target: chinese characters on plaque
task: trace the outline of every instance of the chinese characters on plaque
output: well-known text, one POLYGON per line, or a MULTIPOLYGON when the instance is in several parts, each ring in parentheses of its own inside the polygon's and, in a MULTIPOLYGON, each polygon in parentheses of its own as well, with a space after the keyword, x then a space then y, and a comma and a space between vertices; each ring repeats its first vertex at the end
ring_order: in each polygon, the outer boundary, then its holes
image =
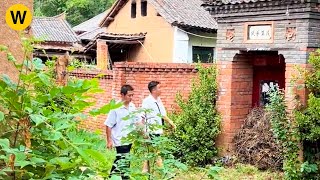
POLYGON ((248 28, 248 40, 271 40, 272 38, 272 26, 270 25, 249 25, 248 28))

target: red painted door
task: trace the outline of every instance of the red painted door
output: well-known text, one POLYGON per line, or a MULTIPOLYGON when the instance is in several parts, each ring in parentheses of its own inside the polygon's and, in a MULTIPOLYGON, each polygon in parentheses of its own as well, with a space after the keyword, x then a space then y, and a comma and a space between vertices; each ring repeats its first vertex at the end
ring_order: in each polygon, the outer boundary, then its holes
POLYGON ((254 61, 253 66, 253 96, 252 101, 253 107, 265 106, 264 105, 269 102, 268 101, 267 91, 273 86, 277 86, 281 89, 285 89, 285 68, 284 59, 283 59, 278 56, 266 56, 262 58, 261 57, 257 57, 254 61))

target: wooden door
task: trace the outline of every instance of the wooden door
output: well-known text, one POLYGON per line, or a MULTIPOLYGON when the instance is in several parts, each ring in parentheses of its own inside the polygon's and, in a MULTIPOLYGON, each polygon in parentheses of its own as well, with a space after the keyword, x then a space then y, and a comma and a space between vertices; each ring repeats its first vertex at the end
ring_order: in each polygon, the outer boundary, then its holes
POLYGON ((253 96, 252 101, 253 107, 257 107, 263 106, 267 103, 269 102, 269 98, 267 94, 267 91, 271 88, 275 86, 277 86, 281 89, 285 89, 285 66, 284 59, 278 56, 278 55, 276 56, 266 56, 262 57, 260 56, 256 58, 255 59, 253 65, 253 96))

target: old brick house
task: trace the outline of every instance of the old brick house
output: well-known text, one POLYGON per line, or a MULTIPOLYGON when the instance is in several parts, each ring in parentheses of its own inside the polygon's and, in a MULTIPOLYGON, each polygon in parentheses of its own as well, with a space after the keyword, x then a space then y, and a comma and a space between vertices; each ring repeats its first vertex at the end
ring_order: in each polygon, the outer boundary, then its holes
POLYGON ((180 0, 164 0, 160 1, 156 0, 117 0, 111 8, 107 11, 90 20, 79 25, 73 29, 80 33, 85 32, 79 36, 87 46, 87 51, 97 51, 98 66, 103 68, 105 65, 98 65, 107 58, 111 58, 112 62, 121 61, 141 62, 176 63, 191 63, 200 59, 205 62, 209 61, 213 62, 215 51, 216 31, 217 25, 215 20, 211 18, 210 14, 201 7, 202 0, 189 0, 187 3, 180 0), (96 27, 96 22, 101 20, 99 27, 96 27), (103 53, 104 50, 108 50, 107 54, 103 53), (105 13, 105 16, 101 19, 105 13))
POLYGON ((223 117, 223 132, 220 138, 219 143, 228 151, 232 146, 231 141, 236 132, 240 127, 249 110, 255 106, 263 106, 267 101, 267 97, 265 97, 265 92, 271 86, 277 84, 281 88, 285 89, 285 95, 289 108, 292 109, 294 104, 294 98, 299 98, 304 103, 306 99, 305 89, 296 89, 290 82, 296 72, 295 65, 306 69, 307 65, 308 54, 320 45, 320 20, 319 5, 318 1, 269 0, 267 1, 260 0, 236 1, 232 0, 228 1, 218 0, 204 0, 204 8, 211 13, 213 19, 216 19, 218 23, 217 40, 217 52, 218 66, 220 70, 219 83, 219 98, 218 105, 223 117))
MULTIPOLYGON (((33 1, 31 0, 26 0, 22 2, 20 1, 22 0, 7 0, 5 1, 0 1, 0 22, 1 26, 0 31, 0 44, 3 45, 7 46, 12 53, 16 57, 17 61, 22 62, 23 58, 22 46, 18 32, 10 28, 6 23, 5 18, 6 10, 11 6, 18 3, 26 5, 32 12, 33 6, 33 1)), ((18 72, 14 66, 6 60, 6 58, 5 54, 1 53, 0 54, 0 74, 5 74, 9 75, 12 79, 17 79, 17 76, 18 72)))
POLYGON ((34 17, 31 26, 32 35, 42 41, 34 46, 34 56, 45 60, 54 56, 63 55, 66 51, 70 52, 73 57, 80 59, 86 59, 91 60, 91 56, 85 56, 83 53, 84 48, 81 44, 80 40, 71 27, 65 18, 65 14, 63 13, 53 17, 34 17))

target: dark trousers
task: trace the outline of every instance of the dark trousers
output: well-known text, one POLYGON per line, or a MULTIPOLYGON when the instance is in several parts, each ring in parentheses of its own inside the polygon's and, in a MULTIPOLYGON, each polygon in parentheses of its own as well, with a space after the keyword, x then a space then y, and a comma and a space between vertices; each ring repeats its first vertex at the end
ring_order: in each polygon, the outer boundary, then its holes
POLYGON ((124 157, 129 154, 132 144, 128 145, 125 145, 116 147, 116 151, 117 153, 116 158, 113 164, 110 175, 112 176, 113 174, 118 175, 119 175, 123 178, 121 179, 129 179, 129 177, 124 175, 123 169, 129 168, 130 166, 130 162, 128 162, 118 163, 122 160, 126 158, 124 157))

